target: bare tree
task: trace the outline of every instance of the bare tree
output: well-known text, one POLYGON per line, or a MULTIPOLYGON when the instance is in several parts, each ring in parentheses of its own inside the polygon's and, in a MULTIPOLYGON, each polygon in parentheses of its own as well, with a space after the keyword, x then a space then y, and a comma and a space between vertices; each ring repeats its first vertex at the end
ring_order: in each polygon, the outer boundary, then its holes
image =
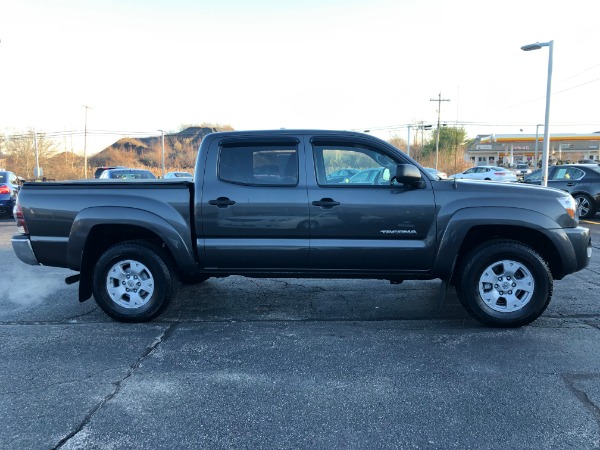
POLYGON ((5 136, 2 134, 0 134, 0 167, 4 168, 6 164, 6 155, 5 140, 5 136))
POLYGON ((22 176, 29 177, 33 177, 36 160, 36 136, 37 138, 37 153, 39 166, 43 168, 48 161, 56 152, 55 142, 49 138, 43 133, 38 133, 35 135, 33 130, 21 134, 15 134, 8 136, 5 144, 8 157, 11 160, 13 171, 22 176))

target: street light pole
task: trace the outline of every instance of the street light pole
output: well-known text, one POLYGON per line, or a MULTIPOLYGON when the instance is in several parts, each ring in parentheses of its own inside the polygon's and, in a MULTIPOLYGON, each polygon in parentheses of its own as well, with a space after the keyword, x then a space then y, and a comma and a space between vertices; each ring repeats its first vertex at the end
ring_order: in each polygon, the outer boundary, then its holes
POLYGON ((551 84, 553 60, 553 40, 546 42, 530 44, 520 47, 524 51, 528 51, 541 49, 543 47, 549 47, 548 71, 547 82, 546 103, 543 145, 542 166, 542 180, 541 182, 542 186, 547 186, 549 153, 550 149, 549 134, 549 119, 550 111, 551 89, 551 84))
POLYGON ((407 126, 408 130, 407 145, 407 156, 411 157, 410 156, 410 145, 411 129, 411 125, 409 125, 407 126))
POLYGON ((426 126, 422 120, 418 125, 417 132, 417 139, 418 137, 418 131, 420 128, 421 132, 421 139, 420 150, 422 153, 424 146, 424 130, 430 130, 433 126, 429 124, 427 125, 426 126))

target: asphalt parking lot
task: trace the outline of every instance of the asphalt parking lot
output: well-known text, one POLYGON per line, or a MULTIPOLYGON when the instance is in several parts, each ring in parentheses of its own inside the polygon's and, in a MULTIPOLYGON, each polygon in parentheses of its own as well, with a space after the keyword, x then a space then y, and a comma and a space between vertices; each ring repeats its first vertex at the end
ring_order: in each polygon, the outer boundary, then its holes
POLYGON ((13 220, 0 220, 0 449, 148 448, 392 448, 581 449, 600 448, 600 219, 599 215, 583 224, 593 231, 594 253, 590 267, 555 283, 554 298, 545 314, 530 326, 514 330, 488 329, 471 320, 460 306, 452 289, 443 305, 439 300, 439 282, 407 282, 396 286, 382 281, 328 280, 260 280, 231 277, 180 288, 178 298, 158 322, 130 325, 112 322, 91 302, 77 302, 77 285, 64 285, 68 270, 23 265, 12 253, 10 237, 16 230, 13 220))

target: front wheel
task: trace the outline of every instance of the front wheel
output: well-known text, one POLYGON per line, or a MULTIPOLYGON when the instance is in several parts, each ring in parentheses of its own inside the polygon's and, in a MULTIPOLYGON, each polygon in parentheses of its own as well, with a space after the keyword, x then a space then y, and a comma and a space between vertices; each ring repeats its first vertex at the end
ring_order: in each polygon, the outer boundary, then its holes
POLYGON ((553 289, 553 280, 549 267, 542 257, 534 249, 515 241, 495 241, 475 248, 467 257, 461 271, 457 285, 457 293, 466 310, 477 320, 486 325, 498 327, 518 327, 531 323, 541 315, 547 307, 551 298, 553 289))
POLYGON ((142 322, 152 320, 158 316, 166 309, 175 291, 175 279, 167 259, 160 249, 138 242, 126 242, 111 247, 101 256, 95 266, 93 277, 93 292, 95 300, 101 309, 113 319, 123 322, 142 322))

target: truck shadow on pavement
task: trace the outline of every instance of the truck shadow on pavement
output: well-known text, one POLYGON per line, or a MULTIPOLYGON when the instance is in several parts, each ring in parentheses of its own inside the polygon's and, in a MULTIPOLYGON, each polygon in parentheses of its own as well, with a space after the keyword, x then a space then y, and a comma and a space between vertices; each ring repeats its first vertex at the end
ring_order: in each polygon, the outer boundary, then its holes
POLYGON ((452 319, 471 320, 459 303, 453 288, 449 288, 445 303, 440 304, 440 281, 407 281, 399 285, 380 280, 266 279, 258 279, 233 276, 227 278, 211 279, 199 285, 181 285, 177 296, 163 315, 157 320, 190 322, 197 321, 364 321, 391 320, 452 319))

